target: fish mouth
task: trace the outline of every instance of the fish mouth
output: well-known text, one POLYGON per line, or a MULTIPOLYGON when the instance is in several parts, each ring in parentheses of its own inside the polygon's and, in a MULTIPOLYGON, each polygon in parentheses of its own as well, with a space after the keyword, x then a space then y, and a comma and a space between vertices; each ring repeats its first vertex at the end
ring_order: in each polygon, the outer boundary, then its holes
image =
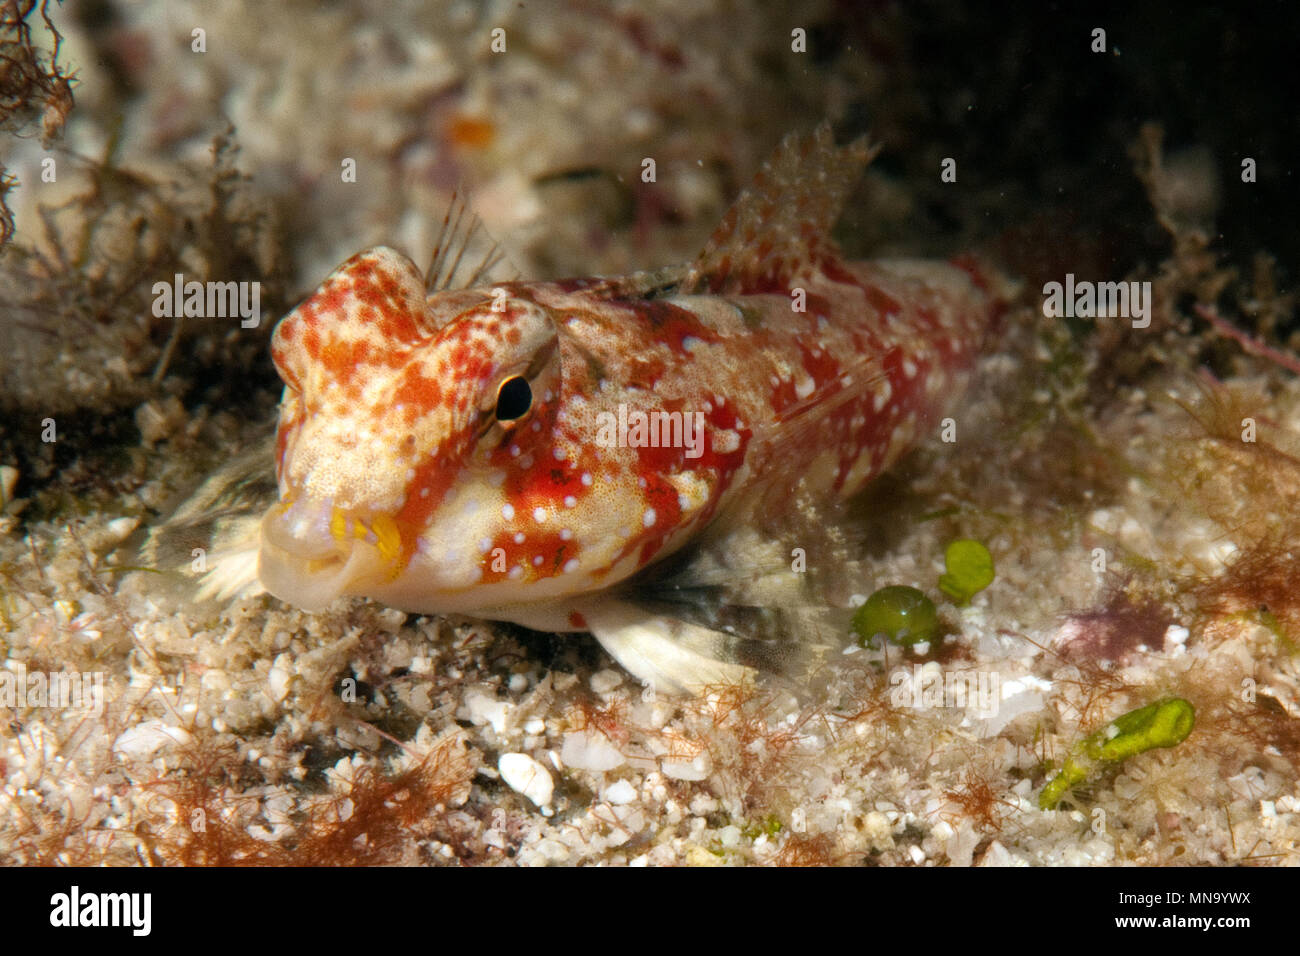
POLYGON ((259 577, 266 590, 282 601, 311 612, 322 611, 337 598, 347 593, 349 586, 372 570, 378 562, 377 550, 365 540, 365 525, 334 507, 330 501, 314 502, 299 500, 277 504, 270 509, 262 520, 259 559, 259 577), (354 528, 363 529, 363 533, 353 533, 354 528))

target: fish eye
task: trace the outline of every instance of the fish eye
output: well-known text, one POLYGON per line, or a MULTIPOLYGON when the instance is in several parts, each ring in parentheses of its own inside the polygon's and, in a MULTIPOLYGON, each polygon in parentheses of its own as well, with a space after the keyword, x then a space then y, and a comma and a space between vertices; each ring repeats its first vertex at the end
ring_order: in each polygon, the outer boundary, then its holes
POLYGON ((522 418, 530 410, 532 402, 532 392, 528 381, 522 376, 514 376, 502 382, 498 391, 495 417, 500 422, 510 422, 522 418))

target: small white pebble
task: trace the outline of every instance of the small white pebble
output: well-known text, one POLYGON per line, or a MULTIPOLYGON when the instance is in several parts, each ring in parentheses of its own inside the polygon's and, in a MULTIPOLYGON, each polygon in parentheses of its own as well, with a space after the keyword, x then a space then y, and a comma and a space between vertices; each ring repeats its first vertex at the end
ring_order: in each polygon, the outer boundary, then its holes
POLYGON ((270 670, 267 677, 268 688, 268 694, 274 702, 281 703, 287 698, 289 691, 289 686, 292 675, 286 666, 281 666, 278 661, 270 670))
MULTIPOLYGON (((120 517, 107 522, 106 531, 117 541, 122 541, 131 534, 139 524, 139 519, 130 517, 120 517)), ((7 500, 9 496, 6 492, 2 500, 7 500)))
POLYGON ((617 688, 623 681, 623 675, 611 668, 605 668, 591 675, 589 684, 593 692, 603 695, 617 688))
POLYGON ((607 787, 603 795, 604 800, 615 805, 626 805, 637 799, 637 790, 628 780, 619 780, 607 787))
POLYGON ((546 768, 531 757, 521 753, 506 753, 499 758, 498 767, 502 780, 512 789, 526 797, 538 807, 546 807, 551 801, 554 789, 553 778, 546 768))
POLYGON ((624 764, 627 758, 602 734, 596 731, 579 731, 565 734, 562 744, 560 756, 564 764, 572 768, 600 772, 611 770, 624 764))
POLYGON ((189 742, 190 736, 184 728, 169 725, 159 719, 150 719, 142 722, 128 729, 116 738, 112 747, 113 752, 139 759, 149 758, 160 749, 169 745, 183 746, 189 742))
POLYGON ((691 760, 667 758, 661 760, 661 772, 667 777, 678 780, 697 781, 706 779, 712 771, 712 763, 708 751, 702 751, 691 760))

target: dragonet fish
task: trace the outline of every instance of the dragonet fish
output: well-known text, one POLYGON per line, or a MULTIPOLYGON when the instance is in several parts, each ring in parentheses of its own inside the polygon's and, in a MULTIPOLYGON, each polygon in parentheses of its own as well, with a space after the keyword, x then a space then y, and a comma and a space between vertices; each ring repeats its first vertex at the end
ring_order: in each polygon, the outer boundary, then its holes
POLYGON ((272 359, 284 382, 275 449, 277 499, 261 520, 257 573, 264 588, 285 602, 316 612, 343 595, 364 596, 408 612, 468 615, 548 631, 590 631, 629 672, 670 693, 750 674, 727 650, 735 635, 655 614, 627 597, 638 577, 747 507, 780 508, 796 495, 840 499, 854 494, 930 431, 962 390, 1004 304, 996 274, 975 259, 845 261, 829 237, 846 197, 874 153, 864 139, 839 147, 825 123, 811 134, 787 136, 690 265, 628 276, 430 288, 429 276, 391 247, 372 248, 349 259, 277 325, 272 338, 272 359))

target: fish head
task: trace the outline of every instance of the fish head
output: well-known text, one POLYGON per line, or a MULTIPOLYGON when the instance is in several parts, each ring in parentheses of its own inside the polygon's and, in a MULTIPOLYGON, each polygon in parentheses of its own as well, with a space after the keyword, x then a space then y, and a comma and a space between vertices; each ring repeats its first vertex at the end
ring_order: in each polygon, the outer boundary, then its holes
POLYGON ((472 612, 483 607, 528 602, 536 568, 522 575, 519 560, 504 561, 500 552, 518 536, 508 480, 525 465, 555 460, 552 445, 562 380, 556 323, 549 310, 508 287, 427 294, 422 274, 409 259, 390 249, 378 247, 351 258, 277 325, 272 342, 272 358, 284 382, 277 441, 278 500, 262 519, 259 576, 271 594, 307 610, 320 610, 340 595, 362 595, 415 612, 472 612))

